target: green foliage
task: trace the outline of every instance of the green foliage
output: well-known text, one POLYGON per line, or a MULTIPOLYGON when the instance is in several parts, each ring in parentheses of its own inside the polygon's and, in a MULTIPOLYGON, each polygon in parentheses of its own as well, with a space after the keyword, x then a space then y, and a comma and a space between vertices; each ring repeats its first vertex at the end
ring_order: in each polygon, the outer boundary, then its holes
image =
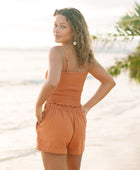
POLYGON ((139 4, 135 2, 135 6, 134 11, 128 11, 130 12, 125 15, 125 16, 120 19, 122 20, 118 22, 116 28, 116 29, 118 33, 118 35, 125 36, 125 37, 132 36, 130 37, 139 36, 140 34, 140 6, 139 4))
MULTIPOLYGON (((98 41, 98 40, 104 42, 104 46, 105 45, 109 42, 115 42, 115 40, 121 40, 126 41, 131 40, 135 37, 137 36, 138 38, 140 35, 140 5, 136 2, 135 1, 135 6, 133 11, 129 11, 125 16, 121 18, 119 22, 115 25, 116 33, 112 34, 113 33, 109 33, 105 35, 99 34, 95 36, 91 37, 95 40, 98 41)), ((131 79, 133 79, 139 83, 140 83, 140 42, 138 46, 135 50, 134 53, 133 53, 129 55, 125 58, 121 59, 120 61, 116 61, 115 65, 108 68, 109 73, 113 76, 117 76, 121 74, 122 71, 129 71, 129 75, 131 79)), ((113 46, 113 43, 112 44, 113 46)))
POLYGON ((121 40, 125 41, 132 40, 134 37, 139 36, 140 36, 140 5, 136 2, 135 1, 135 6, 133 11, 129 11, 124 17, 123 16, 117 24, 116 22, 115 30, 116 28, 116 33, 108 33, 105 35, 101 34, 95 35, 91 38, 93 38, 93 40, 98 40, 104 42, 104 44, 105 46, 108 42, 118 40, 118 39, 121 40))
POLYGON ((138 46, 135 51, 135 52, 129 55, 128 56, 127 58, 123 58, 122 60, 116 62, 114 66, 112 66, 109 68, 108 69, 109 73, 113 76, 117 76, 123 71, 129 70, 127 71, 129 71, 129 75, 131 79, 133 79, 139 83, 140 83, 140 42, 138 46))

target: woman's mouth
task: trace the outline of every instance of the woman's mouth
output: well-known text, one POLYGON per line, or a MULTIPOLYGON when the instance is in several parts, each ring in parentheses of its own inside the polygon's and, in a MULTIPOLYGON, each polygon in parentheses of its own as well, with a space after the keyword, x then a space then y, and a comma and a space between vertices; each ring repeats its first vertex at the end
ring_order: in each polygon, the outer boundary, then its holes
POLYGON ((58 39, 61 37, 59 35, 55 35, 55 38, 58 39))

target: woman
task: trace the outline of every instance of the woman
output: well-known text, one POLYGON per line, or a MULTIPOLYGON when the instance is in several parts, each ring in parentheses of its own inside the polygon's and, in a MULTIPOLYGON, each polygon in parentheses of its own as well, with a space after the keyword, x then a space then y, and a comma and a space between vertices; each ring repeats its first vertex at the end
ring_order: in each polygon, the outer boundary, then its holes
POLYGON ((87 123, 86 116, 89 110, 103 98, 112 88, 116 84, 112 78, 99 63, 95 60, 93 52, 91 48, 91 41, 87 25, 83 16, 80 11, 74 8, 65 8, 60 10, 56 10, 54 14, 55 19, 53 32, 55 38, 55 42, 60 43, 61 45, 52 47, 49 51, 48 61, 49 65, 46 75, 46 80, 42 87, 40 93, 36 102, 36 114, 37 122, 36 126, 37 136, 37 149, 41 151, 42 158, 45 170, 66 170, 79 170, 80 168, 81 160, 85 145, 85 141, 86 123, 87 123), (101 84, 96 93, 83 105, 80 104, 81 95, 84 83, 86 79, 88 72, 101 82, 101 84), (44 104, 44 108, 42 112, 43 103, 44 104))

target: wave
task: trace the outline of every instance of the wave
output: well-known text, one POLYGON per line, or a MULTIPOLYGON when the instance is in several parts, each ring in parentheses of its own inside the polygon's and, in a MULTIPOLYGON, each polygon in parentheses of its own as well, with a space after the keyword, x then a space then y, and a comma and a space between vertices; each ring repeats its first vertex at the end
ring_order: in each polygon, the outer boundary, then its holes
POLYGON ((6 122, 2 122, 1 120, 0 129, 0 134, 6 133, 10 131, 14 131, 18 130, 22 129, 20 130, 27 128, 29 128, 35 126, 35 124, 31 121, 32 122, 28 121, 23 120, 23 121, 16 123, 18 122, 13 121, 13 122, 8 121, 6 122))
MULTIPOLYGON (((13 81, 15 80, 7 81, 0 81, 0 87, 11 86, 18 86, 22 85, 23 86, 34 85, 38 85, 43 83, 45 79, 39 79, 41 80, 37 79, 29 79, 31 80, 27 80, 15 81, 17 80, 13 81)), ((93 76, 89 74, 87 77, 87 79, 93 79, 93 76)))
POLYGON ((7 86, 17 86, 24 85, 22 86, 33 85, 37 85, 43 83, 44 80, 40 80, 32 79, 30 80, 16 81, 0 81, 0 87, 7 86))
POLYGON ((34 148, 30 149, 29 151, 25 151, 21 153, 19 153, 16 155, 11 156, 0 159, 0 162, 8 161, 14 159, 18 159, 16 158, 28 156, 37 152, 39 152, 34 148))

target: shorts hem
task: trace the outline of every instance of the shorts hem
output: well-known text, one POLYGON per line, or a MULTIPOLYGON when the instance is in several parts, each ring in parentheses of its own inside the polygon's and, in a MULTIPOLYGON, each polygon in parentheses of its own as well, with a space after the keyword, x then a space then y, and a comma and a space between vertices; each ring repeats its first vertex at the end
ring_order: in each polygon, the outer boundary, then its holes
POLYGON ((76 155, 80 155, 84 152, 84 148, 83 150, 78 151, 80 150, 75 151, 77 150, 70 151, 69 150, 67 154, 76 155))
POLYGON ((67 155, 80 155, 84 152, 78 152, 80 153, 74 152, 68 152, 67 155))
POLYGON ((60 149, 62 150, 55 148, 56 149, 46 146, 36 146, 36 150, 37 150, 50 153, 61 154, 67 154, 67 151, 60 149))

